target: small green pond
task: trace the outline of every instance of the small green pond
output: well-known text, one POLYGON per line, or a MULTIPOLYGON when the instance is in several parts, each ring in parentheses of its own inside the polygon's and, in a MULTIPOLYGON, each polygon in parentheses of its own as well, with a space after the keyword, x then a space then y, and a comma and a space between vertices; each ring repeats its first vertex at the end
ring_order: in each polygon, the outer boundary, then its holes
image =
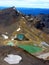
POLYGON ((19 47, 29 52, 30 53, 34 53, 43 51, 42 50, 42 48, 38 47, 39 46, 29 45, 19 45, 19 47))

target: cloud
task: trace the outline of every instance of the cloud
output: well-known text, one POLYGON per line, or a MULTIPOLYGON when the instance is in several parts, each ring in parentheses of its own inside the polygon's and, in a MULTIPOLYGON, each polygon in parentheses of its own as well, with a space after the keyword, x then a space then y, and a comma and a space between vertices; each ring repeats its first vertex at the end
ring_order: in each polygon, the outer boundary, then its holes
POLYGON ((49 8, 49 0, 0 0, 0 6, 9 6, 22 7, 28 7, 35 8, 33 7, 38 8, 49 8))
POLYGON ((39 1, 45 2, 49 2, 49 0, 41 0, 39 1))

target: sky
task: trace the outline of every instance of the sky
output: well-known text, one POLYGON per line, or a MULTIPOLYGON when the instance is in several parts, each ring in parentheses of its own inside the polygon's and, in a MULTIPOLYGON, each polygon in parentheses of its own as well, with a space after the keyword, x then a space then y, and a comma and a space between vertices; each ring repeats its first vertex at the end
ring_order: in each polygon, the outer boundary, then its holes
POLYGON ((14 6, 16 7, 20 7, 33 8, 49 8, 49 0, 0 0, 0 6, 10 7, 14 6))

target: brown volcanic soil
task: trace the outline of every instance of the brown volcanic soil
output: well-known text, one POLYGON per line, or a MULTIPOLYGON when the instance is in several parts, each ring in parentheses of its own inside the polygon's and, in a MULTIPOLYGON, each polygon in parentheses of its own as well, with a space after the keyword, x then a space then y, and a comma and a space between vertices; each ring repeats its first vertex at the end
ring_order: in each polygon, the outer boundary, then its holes
POLYGON ((16 10, 12 7, 10 8, 5 9, 1 11, 0 12, 0 34, 7 32, 10 34, 16 30, 17 26, 17 24, 19 20, 20 12, 19 14, 17 10, 16 10))
MULTIPOLYGON (((49 61, 47 62, 48 61, 41 60, 31 55, 25 51, 17 47, 4 46, 1 46, 0 49, 0 65, 10 65, 8 63, 4 61, 4 58, 9 54, 16 54, 21 56, 22 57, 22 61, 18 64, 13 64, 14 65, 49 65, 49 61)), ((11 65, 12 65, 12 64, 11 64, 11 65)))

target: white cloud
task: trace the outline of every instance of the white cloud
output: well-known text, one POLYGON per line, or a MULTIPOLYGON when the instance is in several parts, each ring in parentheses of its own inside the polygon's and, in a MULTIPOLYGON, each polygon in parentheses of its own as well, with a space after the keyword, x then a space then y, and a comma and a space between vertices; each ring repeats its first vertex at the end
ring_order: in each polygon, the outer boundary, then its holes
POLYGON ((49 2, 49 0, 41 0, 39 1, 45 2, 49 2))
POLYGON ((0 6, 10 6, 23 7, 30 7, 35 8, 33 7, 38 8, 49 8, 49 0, 0 0, 0 6))

